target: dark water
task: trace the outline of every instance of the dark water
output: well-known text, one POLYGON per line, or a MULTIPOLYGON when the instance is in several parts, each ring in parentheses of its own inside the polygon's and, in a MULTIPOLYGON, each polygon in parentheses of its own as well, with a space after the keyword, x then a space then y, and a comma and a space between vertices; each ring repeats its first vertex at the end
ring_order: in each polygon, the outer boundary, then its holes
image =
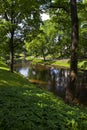
MULTIPOLYGON (((15 66, 15 70, 20 73, 24 75, 25 77, 29 79, 29 81, 33 83, 38 85, 38 87, 43 88, 44 88, 49 91, 53 92, 54 94, 59 96, 63 98, 64 99, 65 97, 66 89, 68 81, 69 73, 69 69, 61 68, 54 67, 52 66, 36 65, 32 65, 29 63, 22 63, 20 64, 16 64, 15 66)), ((78 91, 78 98, 81 98, 82 102, 83 102, 87 103, 87 72, 85 71, 79 71, 78 85, 76 86, 78 86, 76 91, 78 91)))

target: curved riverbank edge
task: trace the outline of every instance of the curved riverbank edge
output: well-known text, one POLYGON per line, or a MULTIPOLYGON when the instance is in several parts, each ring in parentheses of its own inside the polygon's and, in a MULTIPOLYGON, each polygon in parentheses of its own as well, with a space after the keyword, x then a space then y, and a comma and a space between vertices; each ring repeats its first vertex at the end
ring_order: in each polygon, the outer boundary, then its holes
MULTIPOLYGON (((47 65, 57 67, 66 68, 70 68, 70 59, 59 59, 53 60, 55 59, 50 60, 50 59, 44 61, 43 59, 39 58, 31 58, 29 57, 25 59, 29 61, 30 60, 32 64, 36 64, 47 65)), ((86 59, 80 60, 79 58, 78 63, 78 69, 83 70, 87 70, 87 60, 86 59)))

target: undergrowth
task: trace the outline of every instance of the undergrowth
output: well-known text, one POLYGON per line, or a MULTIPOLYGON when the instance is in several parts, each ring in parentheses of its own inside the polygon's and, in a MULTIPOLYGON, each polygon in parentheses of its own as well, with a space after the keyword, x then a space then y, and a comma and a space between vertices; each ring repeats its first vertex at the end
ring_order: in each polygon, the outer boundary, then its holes
POLYGON ((61 99, 56 97, 52 94, 51 93, 36 87, 28 82, 24 77, 19 74, 15 73, 12 74, 7 68, 4 64, 0 62, 0 107, 0 130, 87 130, 87 108, 82 107, 78 106, 70 106, 64 103, 61 99))

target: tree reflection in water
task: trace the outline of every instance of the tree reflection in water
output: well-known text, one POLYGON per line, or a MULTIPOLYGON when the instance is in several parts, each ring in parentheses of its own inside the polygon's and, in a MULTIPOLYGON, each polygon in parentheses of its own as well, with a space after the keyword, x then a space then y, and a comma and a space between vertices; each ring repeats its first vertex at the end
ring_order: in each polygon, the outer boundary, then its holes
MULTIPOLYGON (((44 87, 46 90, 50 91, 59 96, 63 98, 64 99, 65 99, 66 93, 66 89, 68 81, 69 73, 69 69, 61 68, 50 67, 48 66, 38 65, 34 66, 29 65, 25 66, 21 66, 15 67, 15 70, 20 73, 22 74, 29 79, 30 82, 38 84, 39 87, 42 88, 44 87)), ((87 71, 80 71, 78 77, 79 77, 78 84, 76 90, 76 97, 84 102, 84 100, 87 104, 87 71)))

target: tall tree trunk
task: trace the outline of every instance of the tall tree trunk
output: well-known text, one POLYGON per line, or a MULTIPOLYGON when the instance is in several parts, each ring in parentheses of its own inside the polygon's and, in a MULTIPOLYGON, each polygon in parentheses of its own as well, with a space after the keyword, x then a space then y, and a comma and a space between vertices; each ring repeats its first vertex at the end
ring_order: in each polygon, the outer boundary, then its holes
POLYGON ((14 52, 13 41, 14 35, 14 31, 11 32, 10 44, 9 42, 10 54, 10 70, 13 74, 13 69, 14 57, 14 52))
POLYGON ((72 100, 75 98, 75 91, 77 83, 77 75, 78 71, 77 66, 77 59, 78 61, 77 55, 78 41, 78 22, 77 9, 76 0, 70 0, 71 11, 71 15, 72 29, 72 37, 71 38, 72 42, 71 53, 71 57, 70 70, 70 74, 68 88, 66 91, 67 92, 66 95, 68 99, 69 97, 71 101, 72 100))
POLYGON ((42 49, 42 53, 44 61, 46 61, 45 54, 44 53, 44 49, 42 49))
POLYGON ((70 1, 71 3, 71 15, 72 29, 72 42, 71 55, 71 63, 70 68, 71 72, 73 72, 77 77, 77 58, 78 60, 77 55, 78 39, 78 20, 77 11, 76 0, 72 0, 70 1))

